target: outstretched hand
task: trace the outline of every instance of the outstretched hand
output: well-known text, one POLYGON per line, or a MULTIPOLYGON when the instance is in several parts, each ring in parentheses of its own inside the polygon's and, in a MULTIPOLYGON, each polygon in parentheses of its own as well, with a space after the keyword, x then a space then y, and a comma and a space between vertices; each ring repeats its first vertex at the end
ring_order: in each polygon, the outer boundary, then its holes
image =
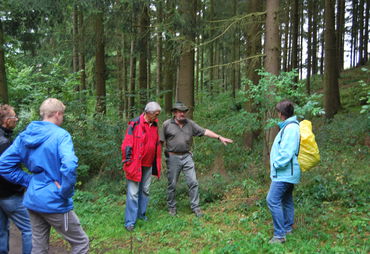
POLYGON ((225 145, 227 145, 229 143, 233 143, 233 140, 226 138, 225 138, 221 136, 220 135, 219 140, 225 145))

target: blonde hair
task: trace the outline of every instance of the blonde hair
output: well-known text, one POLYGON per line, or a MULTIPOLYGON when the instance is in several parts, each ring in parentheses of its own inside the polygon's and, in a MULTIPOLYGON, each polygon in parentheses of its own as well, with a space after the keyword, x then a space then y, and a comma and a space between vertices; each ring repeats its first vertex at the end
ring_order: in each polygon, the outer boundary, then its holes
POLYGON ((66 107, 65 106, 61 101, 55 98, 48 98, 41 104, 40 109, 40 115, 42 118, 43 119, 51 117, 57 112, 61 112, 64 113, 66 107))

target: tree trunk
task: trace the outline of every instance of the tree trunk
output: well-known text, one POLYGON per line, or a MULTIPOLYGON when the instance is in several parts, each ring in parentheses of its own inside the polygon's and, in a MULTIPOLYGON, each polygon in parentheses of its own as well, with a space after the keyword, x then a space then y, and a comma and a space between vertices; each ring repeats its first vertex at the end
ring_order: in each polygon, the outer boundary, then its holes
POLYGON ((119 47, 117 51, 118 51, 117 58, 117 79, 118 85, 119 103, 118 107, 119 117, 122 118, 124 117, 124 114, 127 109, 126 104, 127 104, 127 100, 125 99, 125 95, 127 92, 127 64, 125 51, 126 45, 126 39, 124 35, 121 35, 122 39, 119 47))
MULTIPOLYGON (((267 0, 266 3, 267 14, 266 17, 266 23, 265 46, 265 54, 266 56, 264 65, 266 70, 267 71, 275 75, 279 75, 280 71, 280 45, 278 13, 279 9, 279 0, 267 0)), ((293 43, 293 47, 297 44, 293 43)))
POLYGON ((310 94, 311 92, 310 77, 311 79, 311 66, 312 46, 312 9, 311 5, 313 4, 311 0, 309 0, 308 3, 308 22, 307 49, 307 57, 306 61, 307 65, 306 82, 306 90, 307 94, 310 94))
POLYGON ((135 45, 135 40, 133 39, 131 40, 130 51, 130 87, 128 97, 129 95, 128 112, 127 110, 128 117, 134 117, 135 113, 135 95, 136 67, 135 45))
MULTIPOLYGON (((195 98, 199 91, 199 86, 200 68, 200 47, 197 47, 196 49, 195 56, 196 60, 195 61, 195 92, 194 90, 195 98)), ((196 10, 201 10, 202 8, 201 3, 202 5, 201 0, 196 0, 196 10)), ((199 37, 201 36, 196 36, 196 44, 197 46, 200 45, 201 38, 199 37)), ((197 15, 196 16, 196 24, 198 24, 201 20, 201 14, 197 15)))
POLYGON ((81 8, 78 13, 79 18, 78 19, 79 23, 79 27, 78 32, 79 30, 78 43, 79 62, 80 80, 80 91, 84 91, 87 89, 86 85, 86 81, 85 62, 85 51, 84 42, 85 32, 83 20, 83 14, 81 8))
MULTIPOLYGON (((216 68, 214 67, 215 65, 216 60, 215 59, 215 53, 216 41, 215 43, 214 41, 210 43, 208 48, 209 56, 208 55, 210 69, 209 70, 208 89, 211 94, 213 93, 213 88, 216 81, 216 68)), ((210 0, 209 3, 209 15, 208 22, 213 21, 215 15, 214 12, 214 7, 215 3, 213 2, 216 0, 210 0)), ((209 38, 212 38, 212 33, 208 33, 210 34, 207 34, 209 38)))
MULTIPOLYGON (((233 37, 232 54, 232 62, 237 61, 237 49, 239 46, 239 36, 238 27, 234 27, 233 37)), ((231 67, 231 75, 232 91, 232 95, 234 99, 236 95, 237 85, 237 74, 236 70, 237 70, 236 66, 240 64, 239 63, 237 64, 233 64, 231 67)), ((236 16, 237 14, 237 0, 233 0, 233 15, 236 16)))
MULTIPOLYGON (((262 45, 261 44, 262 39, 261 34, 261 25, 259 20, 254 20, 248 24, 246 28, 246 37, 247 41, 246 48, 246 56, 253 56, 261 54, 262 45)), ((260 77, 256 71, 262 67, 261 58, 253 58, 250 60, 246 61, 246 78, 252 82, 251 86, 257 86, 259 82, 260 77)), ((255 141, 258 137, 257 133, 250 130, 246 130, 244 134, 244 143, 246 147, 252 149, 255 141)), ((251 0, 247 6, 248 10, 248 13, 261 12, 261 4, 260 0, 251 0)), ((255 112, 256 110, 253 106, 253 101, 248 101, 245 105, 245 109, 249 112, 255 112)), ((250 89, 247 82, 247 87, 244 89, 248 90, 250 89)))
MULTIPOLYGON (((73 9, 72 17, 73 21, 72 23, 73 25, 72 33, 73 37, 73 62, 73 72, 78 72, 79 70, 79 60, 78 41, 79 33, 78 28, 79 28, 78 24, 79 24, 78 18, 79 18, 78 12, 78 8, 77 4, 74 4, 73 9)), ((77 89, 78 91, 78 87, 76 87, 77 89)))
MULTIPOLYGON (((287 69, 289 71, 293 70, 292 69, 292 47, 293 49, 292 43, 293 31, 292 33, 293 29, 292 23, 291 25, 290 23, 289 30, 290 31, 289 34, 288 48, 289 48, 288 52, 287 69)), ((291 13, 290 15, 292 15, 291 13)))
POLYGON ((148 68, 148 52, 147 50, 149 38, 149 30, 150 22, 149 18, 148 7, 145 2, 142 2, 142 9, 140 17, 139 26, 139 38, 138 42, 139 56, 139 80, 138 82, 139 86, 139 90, 140 104, 138 108, 143 109, 148 99, 146 95, 147 90, 148 72, 147 74, 148 68))
POLYGON ((214 90, 219 91, 220 81, 221 77, 222 77, 221 73, 221 69, 220 64, 222 62, 221 59, 221 50, 222 52, 221 43, 219 42, 215 44, 215 49, 214 54, 215 60, 214 64, 218 67, 213 68, 215 69, 216 87, 214 84, 214 90))
POLYGON ((320 74, 322 74, 323 76, 324 72, 324 50, 325 52, 324 47, 324 32, 322 32, 320 38, 321 36, 321 50, 320 65, 320 74))
POLYGON ((352 3, 352 20, 351 39, 351 67, 355 66, 356 64, 357 59, 356 57, 357 51, 356 53, 357 47, 357 36, 358 30, 357 32, 358 26, 358 10, 358 0, 353 0, 352 3))
POLYGON ((335 31, 335 17, 334 13, 335 5, 335 0, 325 0, 325 29, 324 33, 325 39, 325 61, 324 84, 324 106, 327 118, 333 118, 337 112, 340 106, 340 101, 338 81, 338 75, 337 58, 336 56, 337 52, 336 48, 335 31))
POLYGON ((165 62, 166 70, 164 73, 164 84, 166 92, 164 97, 165 101, 165 111, 167 114, 171 113, 172 106, 173 92, 174 85, 176 84, 176 62, 172 54, 170 49, 168 49, 165 53, 165 62))
MULTIPOLYGON (((357 65, 360 66, 365 64, 364 59, 365 58, 364 55, 364 10, 365 0, 360 0, 358 12, 359 16, 358 14, 359 35, 359 40, 358 38, 359 43, 358 54, 359 56, 357 65)), ((367 30, 369 29, 368 27, 367 30)))
MULTIPOLYGON (((279 75, 280 71, 280 47, 279 24, 278 16, 280 1, 278 0, 266 0, 266 21, 265 44, 265 61, 264 65, 266 71, 271 73, 275 75, 279 75)), ((264 150, 264 161, 267 168, 268 168, 270 155, 270 151, 273 141, 273 140, 277 133, 277 128, 271 128, 265 131, 264 150)), ((275 114, 274 109, 270 109, 266 115, 266 119, 272 118, 275 114)))
POLYGON ((290 19, 290 0, 287 0, 288 4, 287 2, 286 10, 284 13, 284 40, 283 59, 283 69, 285 72, 288 71, 288 51, 291 50, 287 47, 289 47, 289 41, 288 36, 289 38, 290 19))
MULTIPOLYGON (((196 55, 195 76, 195 94, 198 95, 199 93, 199 89, 200 79, 199 81, 200 75, 200 59, 201 49, 199 46, 196 51, 196 55)), ((199 45, 201 40, 200 36, 197 36, 196 39, 196 45, 199 45)))
POLYGON ((345 21, 345 0, 338 0, 337 5, 337 27, 336 31, 337 33, 336 38, 337 42, 338 70, 340 72, 343 70, 344 66, 344 41, 345 21))
POLYGON ((369 33, 369 26, 370 4, 370 0, 367 0, 366 4, 365 19, 365 34, 363 39, 364 47, 364 62, 367 63, 368 61, 368 51, 369 33))
MULTIPOLYGON (((292 40, 292 69, 297 69, 298 67, 298 51, 299 47, 298 47, 299 27, 299 6, 298 8, 299 1, 297 0, 293 0, 292 7, 292 25, 293 29, 292 40)), ((294 80, 296 82, 298 81, 298 77, 295 77, 294 80)), ((301 47, 303 46, 301 45, 300 45, 301 47)))
POLYGON ((312 60, 312 75, 313 75, 317 74, 318 70, 318 61, 317 57, 318 45, 318 38, 317 31, 318 33, 317 20, 319 15, 318 14, 318 9, 316 4, 315 3, 317 2, 315 2, 311 4, 312 12, 313 17, 312 18, 312 60))
POLYGON ((119 97, 118 112, 119 118, 121 118, 122 120, 124 113, 124 81, 124 59, 121 52, 123 50, 120 48, 118 48, 117 52, 116 63, 117 67, 116 76, 117 80, 118 96, 119 97))
POLYGON ((8 103, 8 91, 6 74, 5 59, 4 37, 2 22, 0 17, 0 93, 1 103, 6 104, 8 103))
POLYGON ((195 12, 196 0, 180 0, 179 11, 182 17, 185 22, 185 26, 182 27, 181 32, 185 39, 185 42, 182 42, 181 52, 180 59, 179 68, 178 91, 177 98, 188 106, 190 110, 189 111, 188 115, 191 119, 194 108, 194 50, 193 45, 195 42, 195 33, 193 30, 195 26, 195 12))
POLYGON ((96 50, 95 54, 96 60, 96 95, 97 97, 96 112, 99 113, 105 114, 106 110, 106 104, 105 100, 106 95, 105 80, 105 49, 104 34, 103 17, 103 13, 100 11, 95 14, 95 23, 96 45, 96 50))
MULTIPOLYGON (((156 94, 159 95, 163 90, 163 82, 162 73, 163 69, 162 67, 163 57, 162 50, 163 46, 162 31, 160 28, 161 25, 163 20, 163 9, 162 0, 157 0, 156 4, 157 10, 157 43, 156 47, 157 55, 157 68, 156 83, 157 81, 156 94)), ((164 98, 161 94, 160 99, 164 98)))
POLYGON ((299 20, 300 24, 300 27, 298 37, 300 40, 299 50, 299 54, 298 63, 299 61, 298 67, 299 75, 295 77, 294 81, 297 82, 298 82, 298 80, 303 78, 303 70, 304 66, 303 59, 304 39, 305 30, 304 29, 305 17, 304 13, 305 5, 305 4, 302 0, 300 7, 299 5, 298 10, 300 10, 299 20))
POLYGON ((172 25, 171 19, 174 14, 175 10, 175 2, 170 0, 166 2, 166 11, 164 17, 165 18, 164 23, 169 23, 171 24, 165 34, 164 49, 165 47, 164 54, 164 75, 163 80, 165 92, 164 99, 164 107, 167 114, 171 113, 173 98, 173 92, 176 85, 177 69, 177 55, 174 49, 175 47, 175 42, 170 38, 175 35, 173 33, 174 29, 172 25))

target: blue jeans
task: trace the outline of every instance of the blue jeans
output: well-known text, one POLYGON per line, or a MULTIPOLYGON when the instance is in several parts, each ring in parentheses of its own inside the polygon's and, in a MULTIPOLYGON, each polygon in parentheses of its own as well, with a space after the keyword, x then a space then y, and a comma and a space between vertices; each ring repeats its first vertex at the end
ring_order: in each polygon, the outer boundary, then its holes
POLYGON ((147 206, 149 199, 149 189, 151 181, 152 169, 151 167, 142 167, 142 177, 141 182, 134 182, 136 181, 127 180, 127 193, 125 215, 125 225, 126 227, 135 225, 137 218, 146 220, 146 212, 147 206))
POLYGON ((270 189, 266 199, 269 208, 272 215, 274 228, 274 237, 281 238, 285 237, 286 233, 292 231, 292 226, 294 222, 294 211, 293 194, 294 184, 290 183, 284 182, 273 181, 270 186, 270 189))
POLYGON ((22 236, 22 244, 23 254, 27 254, 31 253, 32 247, 32 233, 30 220, 28 212, 26 208, 22 205, 23 199, 23 195, 14 195, 7 198, 1 198, 0 201, 0 254, 4 254, 8 253, 9 249, 9 220, 10 218, 21 232, 22 236))

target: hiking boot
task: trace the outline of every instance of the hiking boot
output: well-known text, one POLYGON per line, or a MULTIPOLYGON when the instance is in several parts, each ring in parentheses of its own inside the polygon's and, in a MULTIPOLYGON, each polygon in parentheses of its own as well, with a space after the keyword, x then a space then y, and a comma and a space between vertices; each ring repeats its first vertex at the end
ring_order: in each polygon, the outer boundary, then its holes
POLYGON ((169 208, 169 214, 172 216, 176 216, 176 208, 169 208))
POLYGON ((197 217, 202 217, 203 215, 203 214, 200 208, 196 208, 195 210, 194 208, 194 212, 197 217))
POLYGON ((268 243, 270 244, 274 244, 276 243, 280 244, 285 243, 286 239, 285 237, 281 238, 275 237, 275 236, 271 238, 268 243))
POLYGON ((132 232, 134 229, 134 225, 130 225, 125 227, 127 231, 132 232))
POLYGON ((146 216, 140 216, 142 217, 138 217, 138 219, 145 221, 148 221, 148 217, 146 216))

